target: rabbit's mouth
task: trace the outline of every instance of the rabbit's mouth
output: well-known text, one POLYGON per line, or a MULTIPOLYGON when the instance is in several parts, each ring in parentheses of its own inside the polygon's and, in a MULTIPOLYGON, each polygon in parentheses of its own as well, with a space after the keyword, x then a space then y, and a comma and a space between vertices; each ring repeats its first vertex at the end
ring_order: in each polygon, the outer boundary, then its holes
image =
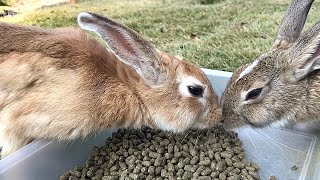
POLYGON ((244 123, 254 127, 258 126, 257 125, 257 124, 250 121, 245 115, 241 114, 239 116, 242 122, 244 122, 244 123))
POLYGON ((203 123, 196 123, 195 125, 190 128, 193 129, 200 130, 205 129, 211 127, 207 124, 203 123))
POLYGON ((260 121, 258 122, 254 122, 250 121, 250 119, 246 116, 242 114, 240 114, 238 115, 241 122, 242 123, 245 125, 248 125, 254 128, 262 128, 267 126, 271 123, 267 122, 260 121))

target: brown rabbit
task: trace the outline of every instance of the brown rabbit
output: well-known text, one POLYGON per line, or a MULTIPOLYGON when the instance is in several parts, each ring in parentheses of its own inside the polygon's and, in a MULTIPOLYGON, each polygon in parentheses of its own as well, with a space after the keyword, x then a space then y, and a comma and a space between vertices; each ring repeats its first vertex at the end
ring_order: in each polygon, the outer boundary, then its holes
POLYGON ((320 23, 315 24, 311 29, 300 36, 310 8, 312 4, 313 0, 293 0, 286 13, 280 26, 275 44, 269 52, 263 54, 252 63, 243 66, 237 69, 233 74, 231 79, 228 84, 221 100, 223 108, 223 117, 226 127, 231 128, 246 124, 250 124, 257 127, 263 127, 269 125, 293 125, 299 122, 308 123, 320 121, 320 27, 320 23))
POLYGON ((96 14, 83 12, 78 15, 78 22, 81 28, 95 32, 108 44, 109 50, 94 39, 87 36, 84 31, 80 29, 66 28, 47 30, 35 27, 29 27, 0 23, 0 137, 3 144, 2 156, 6 156, 20 148, 32 140, 40 138, 66 140, 84 137, 90 133, 113 127, 140 127, 144 125, 170 131, 181 132, 189 128, 204 128, 218 123, 221 116, 221 110, 218 103, 218 98, 205 74, 196 66, 180 60, 158 50, 132 30, 110 19, 96 14))

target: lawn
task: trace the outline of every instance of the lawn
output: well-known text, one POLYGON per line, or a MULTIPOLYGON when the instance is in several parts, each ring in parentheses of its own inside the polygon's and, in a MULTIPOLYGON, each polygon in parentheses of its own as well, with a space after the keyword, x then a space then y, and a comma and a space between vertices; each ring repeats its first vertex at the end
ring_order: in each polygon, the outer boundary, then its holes
MULTIPOLYGON (((205 0, 83 0, 74 5, 64 5, 53 7, 49 7, 25 12, 15 16, 0 18, 0 21, 7 22, 45 27, 50 28, 54 27, 77 26, 76 21, 76 17, 79 12, 88 11, 99 13, 112 18, 123 23, 142 34, 142 36, 153 42, 159 49, 184 58, 203 67, 228 71, 232 71, 237 67, 251 61, 261 53, 267 51, 271 46, 274 40, 278 27, 280 21, 289 3, 289 0, 206 0, 213 3, 202 5, 200 2, 205 0)), ((320 7, 320 1, 314 3, 309 15, 306 26, 309 27, 316 22, 320 7)))

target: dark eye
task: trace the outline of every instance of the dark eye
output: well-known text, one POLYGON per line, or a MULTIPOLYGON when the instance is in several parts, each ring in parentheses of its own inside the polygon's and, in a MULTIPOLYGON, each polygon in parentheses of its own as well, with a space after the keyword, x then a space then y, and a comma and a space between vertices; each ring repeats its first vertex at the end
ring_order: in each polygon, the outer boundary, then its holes
POLYGON ((257 98, 260 94, 262 92, 262 88, 259 88, 255 89, 249 92, 247 95, 245 100, 248 100, 257 98))
POLYGON ((193 85, 195 86, 188 86, 188 89, 191 94, 195 96, 200 97, 203 95, 203 91, 204 91, 202 86, 198 85, 193 85))

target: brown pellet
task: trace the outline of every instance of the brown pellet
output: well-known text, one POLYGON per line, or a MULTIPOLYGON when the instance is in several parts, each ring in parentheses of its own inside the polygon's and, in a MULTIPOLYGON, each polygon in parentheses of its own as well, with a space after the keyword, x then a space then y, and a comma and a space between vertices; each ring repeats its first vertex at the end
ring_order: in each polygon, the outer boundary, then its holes
POLYGON ((237 168, 240 168, 241 169, 245 167, 245 164, 242 162, 236 162, 232 164, 234 165, 233 166, 237 168))
POLYGON ((257 180, 261 178, 259 176, 256 172, 250 171, 249 170, 249 175, 250 175, 255 179, 257 180))
POLYGON ((190 164, 193 165, 197 164, 199 160, 199 157, 197 156, 193 156, 191 160, 190 159, 190 164))
POLYGON ((226 158, 230 159, 232 157, 232 153, 228 151, 224 151, 222 152, 221 152, 220 156, 224 158, 226 158))
POLYGON ((185 171, 192 172, 192 173, 195 172, 195 168, 192 167, 194 166, 189 165, 185 165, 184 168, 185 171))
POLYGON ((246 168, 248 171, 252 171, 253 172, 257 170, 255 168, 250 166, 246 166, 246 168))
POLYGON ((160 175, 161 172, 163 168, 161 167, 156 167, 155 172, 156 177, 157 176, 160 175))
POLYGON ((299 168, 295 165, 294 164, 291 168, 292 171, 294 171, 298 169, 299 168))
POLYGON ((143 166, 148 167, 152 164, 151 163, 150 161, 143 161, 142 164, 143 166))
POLYGON ((208 166, 212 163, 211 162, 210 158, 206 157, 205 158, 205 159, 199 162, 199 165, 208 166))
POLYGON ((273 175, 269 177, 269 180, 276 180, 276 177, 273 175))
POLYGON ((225 170, 226 164, 224 161, 219 161, 216 165, 216 169, 217 171, 222 172, 225 170))
POLYGON ((203 180, 211 180, 211 177, 209 176, 201 176, 196 179, 203 180))
POLYGON ((116 176, 113 176, 109 175, 108 176, 104 176, 103 175, 102 180, 116 180, 120 179, 116 176))
POLYGON ((219 180, 226 180, 227 179, 227 175, 225 173, 221 173, 220 175, 219 173, 219 180))
POLYGON ((207 176, 211 174, 212 170, 208 168, 205 168, 201 173, 202 176, 207 176))
POLYGON ((62 180, 75 179, 128 180, 141 179, 152 180, 150 179, 163 180, 195 179, 204 180, 211 179, 218 180, 255 179, 260 179, 258 172, 259 166, 255 163, 245 161, 245 156, 241 141, 234 132, 227 132, 221 126, 217 126, 203 131, 191 130, 184 133, 176 134, 146 127, 139 129, 120 129, 112 133, 112 137, 108 137, 104 146, 100 147, 94 147, 92 153, 83 166, 78 166, 58 177, 62 180))
POLYGON ((233 163, 231 159, 227 158, 226 157, 225 161, 228 166, 233 166, 233 163))
POLYGON ((221 161, 221 157, 219 152, 216 152, 214 157, 215 157, 216 162, 217 161, 221 161))

